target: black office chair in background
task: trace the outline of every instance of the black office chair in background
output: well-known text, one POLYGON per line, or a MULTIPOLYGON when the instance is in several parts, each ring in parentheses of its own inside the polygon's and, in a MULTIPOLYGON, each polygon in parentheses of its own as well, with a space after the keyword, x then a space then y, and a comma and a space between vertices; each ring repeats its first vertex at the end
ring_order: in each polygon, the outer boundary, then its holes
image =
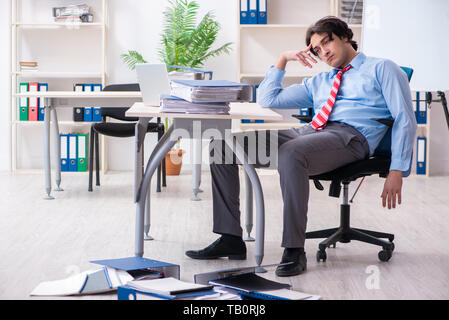
MULTIPOLYGON (((309 177, 314 183, 317 189, 325 190, 319 181, 331 181, 329 192, 329 196, 340 198, 342 185, 343 187, 343 199, 340 209, 340 227, 316 231, 306 233, 306 239, 319 238, 327 238, 321 242, 316 256, 318 261, 326 261, 327 257, 325 249, 331 246, 335 247, 337 242, 347 243, 352 240, 356 240, 375 245, 381 246, 382 250, 378 254, 378 258, 382 261, 388 261, 392 256, 394 248, 394 234, 354 228, 350 227, 350 204, 348 191, 350 183, 360 178, 376 174, 383 178, 387 178, 391 161, 391 128, 393 125, 393 119, 375 119, 389 127, 390 127, 372 156, 368 159, 357 161, 326 173, 309 177)), ((313 117, 294 115, 294 117, 306 122, 310 122, 313 117)), ((409 81, 414 70, 405 67, 401 67, 407 74, 409 81)), ((411 169, 402 175, 409 176, 411 169)))
MULTIPOLYGON (((93 168, 94 159, 95 157, 96 177, 96 185, 100 187, 99 166, 99 150, 98 135, 101 134, 114 137, 133 137, 135 134, 135 124, 138 120, 138 118, 130 117, 126 117, 125 113, 129 107, 118 108, 116 107, 102 107, 101 110, 102 122, 95 123, 91 125, 90 134, 89 173, 89 180, 88 191, 92 192, 93 168), (107 122, 107 117, 128 122, 130 123, 120 122, 107 122)), ((140 91, 139 83, 133 83, 131 84, 121 84, 109 85, 104 88, 103 91, 140 91)), ((158 141, 164 135, 164 126, 158 117, 157 123, 150 122, 148 125, 147 132, 158 134, 158 141)), ((161 192, 161 166, 162 168, 162 186, 166 187, 165 159, 157 170, 157 192, 161 192)))

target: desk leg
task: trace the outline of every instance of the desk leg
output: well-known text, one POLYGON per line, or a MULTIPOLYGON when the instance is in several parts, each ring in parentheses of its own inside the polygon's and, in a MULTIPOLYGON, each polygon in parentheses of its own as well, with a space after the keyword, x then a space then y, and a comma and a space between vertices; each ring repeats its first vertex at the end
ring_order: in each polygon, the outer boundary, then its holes
POLYGON ((202 200, 198 197, 198 192, 202 192, 199 188, 201 181, 201 173, 202 151, 202 140, 200 139, 194 139, 192 140, 193 146, 193 157, 192 170, 193 192, 193 197, 190 199, 193 201, 198 201, 202 200))
POLYGON ((245 182, 246 205, 245 212, 246 217, 245 217, 247 236, 242 240, 250 242, 256 240, 250 235, 253 227, 253 191, 250 178, 249 177, 245 170, 244 172, 245 182))
POLYGON ((249 164, 247 160, 247 155, 241 145, 233 142, 236 140, 232 137, 229 139, 225 139, 226 142, 231 149, 235 154, 237 158, 243 165, 245 171, 249 178, 254 189, 254 192, 256 204, 256 240, 255 259, 258 266, 256 269, 256 272, 260 273, 262 272, 266 272, 266 270, 260 266, 262 262, 264 254, 264 229, 265 223, 264 202, 263 191, 256 171, 253 165, 249 164))
MULTIPOLYGON (((138 188, 141 182, 144 172, 144 145, 145 137, 147 130, 148 123, 150 119, 148 118, 140 118, 136 124, 135 131, 135 169, 134 167, 135 177, 134 198, 136 199, 138 191, 138 188)), ((144 240, 154 240, 150 235, 149 237, 150 221, 150 206, 149 202, 147 203, 146 205, 144 219, 144 240)), ((149 201, 149 196, 148 197, 148 201, 149 201)))
POLYGON ((136 189, 135 199, 136 205, 136 215, 135 238, 135 255, 142 257, 144 252, 143 248, 144 240, 144 224, 145 204, 150 202, 150 194, 149 194, 151 179, 154 172, 160 164, 169 150, 176 144, 176 140, 173 141, 169 139, 171 134, 173 131, 173 127, 170 127, 158 143, 152 153, 148 162, 144 175, 141 180, 140 188, 136 189))
POLYGON ((60 161, 61 155, 60 141, 59 134, 60 134, 56 109, 55 107, 51 107, 51 113, 53 121, 52 122, 52 126, 54 138, 53 139, 54 143, 55 157, 54 155, 55 163, 55 176, 56 186, 55 191, 65 191, 60 187, 61 181, 61 159, 60 161))
POLYGON ((45 179, 45 187, 47 195, 43 198, 47 200, 51 200, 55 198, 51 196, 51 171, 50 148, 50 131, 51 111, 51 107, 45 103, 44 124, 44 137, 43 146, 45 179))

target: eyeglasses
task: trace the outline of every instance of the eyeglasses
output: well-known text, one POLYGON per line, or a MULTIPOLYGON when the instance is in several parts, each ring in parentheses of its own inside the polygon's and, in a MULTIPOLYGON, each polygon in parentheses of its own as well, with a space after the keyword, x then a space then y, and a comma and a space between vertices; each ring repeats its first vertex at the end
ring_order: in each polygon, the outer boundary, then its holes
POLYGON ((331 41, 334 41, 329 36, 325 36, 325 37, 321 39, 320 43, 321 44, 312 48, 311 49, 312 53, 319 56, 322 52, 322 51, 328 47, 331 41))

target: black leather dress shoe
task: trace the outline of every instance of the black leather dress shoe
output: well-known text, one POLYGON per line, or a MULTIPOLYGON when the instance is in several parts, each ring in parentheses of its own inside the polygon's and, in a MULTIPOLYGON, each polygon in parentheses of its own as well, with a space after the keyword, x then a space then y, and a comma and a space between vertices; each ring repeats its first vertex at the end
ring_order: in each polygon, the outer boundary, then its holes
POLYGON ((289 264, 278 266, 275 272, 276 275, 282 277, 293 276, 298 275, 304 272, 307 268, 307 261, 305 252, 301 251, 297 249, 293 249, 285 248, 281 262, 282 263, 289 263, 289 264))
POLYGON ((227 257, 231 260, 246 260, 246 246, 243 240, 237 241, 227 241, 221 237, 207 247, 201 250, 196 251, 192 250, 186 251, 187 256, 193 259, 215 259, 223 257, 227 257))

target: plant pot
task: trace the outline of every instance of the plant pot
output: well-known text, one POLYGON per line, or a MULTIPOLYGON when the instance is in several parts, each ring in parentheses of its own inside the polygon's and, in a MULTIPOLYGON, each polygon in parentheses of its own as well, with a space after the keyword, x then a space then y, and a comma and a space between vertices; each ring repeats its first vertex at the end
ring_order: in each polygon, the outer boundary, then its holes
POLYGON ((182 165, 182 156, 184 152, 183 150, 171 150, 166 154, 165 158, 166 164, 166 175, 171 175, 171 176, 175 175, 179 175, 182 165))

